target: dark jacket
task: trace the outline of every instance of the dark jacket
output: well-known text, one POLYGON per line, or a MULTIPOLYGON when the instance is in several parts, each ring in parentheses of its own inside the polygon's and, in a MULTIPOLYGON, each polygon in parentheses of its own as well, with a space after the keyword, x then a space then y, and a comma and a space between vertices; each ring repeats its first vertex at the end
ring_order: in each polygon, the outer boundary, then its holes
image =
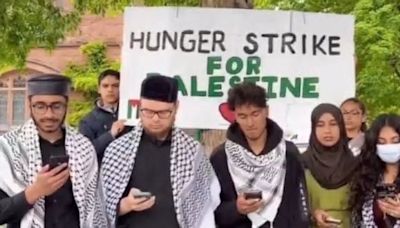
MULTIPOLYGON (((273 227, 284 228, 305 228, 310 226, 309 213, 308 208, 306 188, 304 175, 304 171, 298 157, 299 152, 294 144, 290 142, 286 142, 286 173, 282 200, 275 219, 273 223, 273 227)), ((216 222, 219 228, 251 228, 251 222, 246 215, 240 214, 237 209, 236 204, 237 195, 233 181, 228 169, 227 160, 227 156, 225 150, 225 144, 221 144, 212 154, 211 161, 221 186, 221 194, 220 192, 221 203, 215 212, 215 216, 216 222)), ((268 119, 267 126, 267 144, 261 154, 266 154, 277 146, 281 140, 283 133, 279 126, 273 121, 268 119)), ((233 124, 228 130, 227 137, 230 140, 241 145, 250 151, 251 150, 242 132, 237 124, 233 124)), ((266 228, 271 226, 267 222, 261 228, 266 228)))
POLYGON ((0 225, 3 224, 8 223, 7 228, 19 228, 20 226, 20 221, 23 217, 33 206, 28 203, 26 199, 24 191, 11 197, 9 197, 6 193, 1 190, 0 191, 0 225))
MULTIPOLYGON (((100 102, 97 101, 95 108, 82 119, 79 125, 79 131, 88 138, 93 144, 97 153, 97 155, 100 165, 105 150, 110 143, 115 139, 111 134, 111 128, 113 123, 118 120, 118 111, 114 112, 105 109, 100 106, 100 102)), ((132 127, 125 127, 124 129, 116 138, 128 132, 132 127)))

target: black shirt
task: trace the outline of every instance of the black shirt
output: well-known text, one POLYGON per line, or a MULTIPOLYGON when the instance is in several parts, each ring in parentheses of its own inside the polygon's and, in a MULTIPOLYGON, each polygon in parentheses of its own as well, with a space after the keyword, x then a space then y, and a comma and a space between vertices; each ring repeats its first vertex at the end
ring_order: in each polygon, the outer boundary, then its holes
POLYGON ((140 212, 132 212, 118 218, 118 228, 127 227, 154 228, 179 228, 179 225, 177 221, 174 205, 170 175, 170 158, 171 142, 170 138, 164 141, 159 141, 144 133, 141 140, 135 160, 134 168, 128 185, 124 192, 123 197, 127 196, 132 188, 137 188, 143 191, 151 192, 156 198, 153 207, 147 210, 140 212))
MULTIPOLYGON (((73 194, 72 189, 72 183, 69 178, 68 181, 56 192, 49 196, 45 197, 45 228, 79 228, 79 211, 76 204, 73 194)), ((49 159, 51 155, 66 155, 65 144, 65 137, 62 138, 56 141, 57 142, 52 143, 42 138, 39 139, 43 166, 49 163, 49 159)))
POLYGON ((0 224, 3 224, 8 223, 6 228, 19 228, 20 226, 20 221, 23 217, 32 207, 27 201, 25 196, 25 192, 23 191, 11 197, 7 195, 4 191, 0 190, 0 224))
MULTIPOLYGON (((309 214, 305 190, 305 184, 304 171, 302 165, 299 160, 299 154, 298 150, 294 144, 290 142, 286 142, 286 170, 282 200, 273 223, 267 222, 259 227, 264 228, 270 228, 271 226, 279 228, 306 228, 310 227, 309 214)), ((210 159, 221 187, 221 191, 220 195, 221 203, 215 211, 215 218, 218 228, 251 228, 252 224, 248 217, 239 213, 236 206, 237 192, 230 172, 228 166, 227 157, 224 143, 215 149, 210 159)), ((265 147, 261 154, 266 154, 275 148, 280 143, 283 136, 283 131, 276 123, 269 119, 267 121, 267 138, 265 147)), ((236 123, 229 128, 227 134, 228 139, 246 148, 247 150, 252 151, 245 138, 244 134, 236 123)))

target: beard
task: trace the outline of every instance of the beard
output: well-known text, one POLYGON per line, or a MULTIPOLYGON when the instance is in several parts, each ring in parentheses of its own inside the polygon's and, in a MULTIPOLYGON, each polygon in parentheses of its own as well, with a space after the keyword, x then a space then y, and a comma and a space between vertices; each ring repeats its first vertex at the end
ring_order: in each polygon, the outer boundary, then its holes
POLYGON ((64 115, 61 119, 55 118, 35 118, 32 114, 31 117, 35 124, 38 129, 39 130, 45 133, 54 133, 58 131, 63 128, 64 122, 66 118, 66 114, 64 114, 64 115), (52 122, 56 125, 50 128, 49 128, 45 126, 45 122, 52 122))
POLYGON ((150 129, 144 129, 147 134, 152 137, 156 138, 160 140, 165 138, 171 133, 172 129, 173 128, 166 128, 168 129, 164 129, 161 131, 154 131, 150 129))
POLYGON ((143 120, 141 120, 143 128, 146 133, 147 134, 153 137, 158 139, 162 139, 168 136, 171 132, 174 126, 175 120, 175 116, 173 116, 169 123, 164 126, 161 127, 161 129, 152 129, 151 124, 147 123, 144 123, 143 120))

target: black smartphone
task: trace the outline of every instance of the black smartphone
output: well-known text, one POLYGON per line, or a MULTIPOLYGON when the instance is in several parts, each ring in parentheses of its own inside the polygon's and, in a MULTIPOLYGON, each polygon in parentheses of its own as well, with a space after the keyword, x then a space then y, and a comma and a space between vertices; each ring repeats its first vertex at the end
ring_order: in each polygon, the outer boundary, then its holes
POLYGON ((138 193, 134 193, 133 196, 135 198, 144 198, 148 199, 152 197, 153 196, 152 193, 148 192, 136 192, 138 193))
POLYGON ((399 190, 396 184, 380 184, 376 186, 376 190, 377 198, 380 199, 389 198, 396 199, 397 195, 399 192, 399 190))
POLYGON ((251 199, 262 199, 262 193, 261 191, 253 190, 250 190, 246 191, 243 193, 244 197, 246 200, 251 199))
POLYGON ((69 159, 68 155, 51 155, 49 159, 49 163, 50 169, 52 169, 64 163, 68 163, 69 159))

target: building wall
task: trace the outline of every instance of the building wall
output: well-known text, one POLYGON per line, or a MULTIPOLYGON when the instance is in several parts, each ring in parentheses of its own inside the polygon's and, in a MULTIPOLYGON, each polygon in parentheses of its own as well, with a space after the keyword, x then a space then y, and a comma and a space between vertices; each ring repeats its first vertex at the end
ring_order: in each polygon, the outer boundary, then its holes
MULTIPOLYGON (((26 99, 22 99, 21 95, 25 95, 26 85, 15 88, 12 86, 14 81, 26 81, 27 78, 43 73, 62 73, 70 63, 79 64, 84 64, 86 60, 80 50, 80 46, 89 42, 98 41, 104 42, 107 46, 107 57, 113 60, 119 60, 120 56, 122 35, 122 17, 105 17, 88 15, 83 17, 80 25, 76 31, 68 35, 54 50, 50 51, 40 48, 32 49, 28 56, 26 64, 26 68, 24 71, 12 70, 5 72, 0 75, 0 108, 4 108, 0 112, 0 134, 19 124, 21 114, 25 119, 29 117, 29 109, 27 105, 26 99)), ((71 99, 83 99, 79 94, 73 94, 71 99)))
MULTIPOLYGON (((107 57, 113 60, 119 60, 121 52, 123 23, 122 16, 114 17, 105 17, 90 15, 83 17, 80 25, 76 31, 68 35, 54 50, 50 51, 40 48, 33 49, 28 56, 26 64, 26 71, 22 72, 15 70, 8 71, 0 75, 0 108, 4 107, 7 112, 0 112, 0 135, 19 124, 21 120, 15 121, 13 117, 17 110, 23 110, 24 113, 18 115, 23 115, 25 119, 29 118, 29 108, 26 98, 22 101, 21 94, 25 94, 26 87, 19 87, 17 95, 14 97, 15 92, 9 89, 1 88, 1 82, 8 80, 15 80, 19 78, 25 79, 43 73, 62 73, 70 63, 80 64, 84 64, 86 60, 80 50, 80 46, 89 42, 99 41, 104 42, 107 46, 107 57), (5 92, 7 95, 5 98, 5 92)), ((71 95, 71 100, 83 99, 81 95, 76 93, 71 95)), ((195 136, 195 130, 186 130, 190 135, 195 136)), ((60 5, 65 4, 65 0, 58 0, 60 5)), ((134 1, 139 5, 144 4, 139 0, 134 1)))
POLYGON ((80 46, 89 43, 87 42, 99 41, 104 42, 107 46, 107 56, 111 59, 119 59, 122 41, 122 17, 112 17, 114 18, 89 15, 84 17, 81 24, 75 32, 66 37, 66 39, 58 45, 56 49, 49 51, 42 48, 33 49, 30 53, 27 59, 27 68, 39 68, 45 72, 62 72, 69 63, 83 63, 86 61, 80 50, 80 46))

